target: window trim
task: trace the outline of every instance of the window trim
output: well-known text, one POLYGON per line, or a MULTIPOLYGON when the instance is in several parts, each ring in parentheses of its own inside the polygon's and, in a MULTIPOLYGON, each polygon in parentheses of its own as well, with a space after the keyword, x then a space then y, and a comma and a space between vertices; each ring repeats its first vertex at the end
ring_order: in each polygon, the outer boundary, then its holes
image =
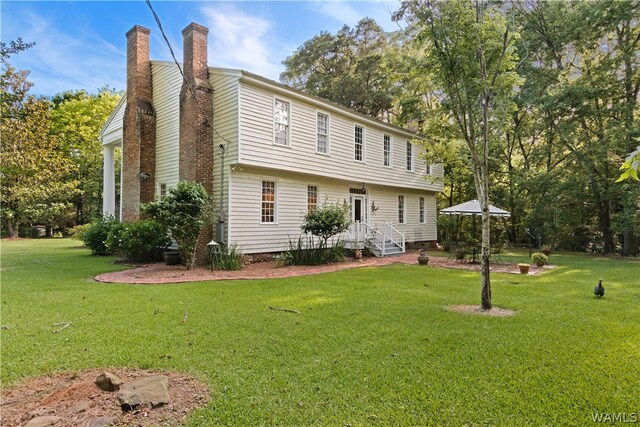
POLYGON ((160 184, 159 182, 158 193, 158 199, 160 200, 164 199, 167 195, 169 190, 167 185, 166 182, 161 182, 160 184))
POLYGON ((284 97, 279 97, 275 96, 273 97, 272 118, 273 132, 272 141, 272 145, 280 147, 291 147, 291 137, 292 115, 292 102, 284 97), (276 142, 276 105, 277 101, 288 104, 288 122, 286 136, 286 144, 281 144, 276 142))
POLYGON ((408 140, 407 139, 405 150, 405 168, 407 172, 414 172, 415 170, 415 160, 414 147, 412 143, 408 140), (409 166, 409 158, 410 160, 410 169, 406 166, 409 166), (409 152, 410 149, 410 153, 409 152))
POLYGON ((309 207, 309 187, 315 187, 316 191, 316 200, 315 207, 317 208, 320 204, 320 186, 317 184, 307 184, 306 189, 307 189, 306 194, 307 204, 306 213, 310 212, 309 207))
POLYGON ((331 143, 330 145, 331 133, 331 115, 325 111, 320 110, 316 110, 316 139, 315 150, 316 154, 324 155, 326 156, 330 156, 330 149, 331 143), (326 152, 318 151, 318 134, 319 136, 318 127, 318 115, 320 114, 325 115, 327 119, 326 142, 326 152))
POLYGON ((393 166, 393 138, 391 134, 383 133, 383 167, 388 168, 392 168, 393 166), (387 166, 385 163, 385 137, 389 137, 389 151, 388 155, 389 163, 387 166))
POLYGON ((260 191, 259 212, 259 224, 264 225, 279 225, 279 202, 278 204, 279 196, 279 183, 278 179, 269 177, 260 177, 259 186, 260 191), (274 222, 262 222, 262 205, 263 201, 262 199, 263 195, 262 191, 264 182, 274 182, 274 222))
POLYGON ((354 132, 353 137, 354 137, 353 142, 354 142, 353 149, 354 147, 353 155, 354 153, 353 161, 359 163, 366 163, 366 127, 355 122, 353 128, 354 132), (362 129, 362 160, 356 160, 355 155, 355 145, 356 147, 355 138, 355 131, 356 127, 358 127, 362 129))
POLYGON ((419 199, 419 223, 421 224, 425 224, 426 222, 426 201, 424 196, 420 196, 419 199))
POLYGON ((407 199, 405 195, 403 194, 398 194, 397 199, 396 197, 397 205, 397 216, 398 224, 407 224, 407 199), (402 197, 402 223, 400 220, 400 197, 402 197))
POLYGON ((426 164, 426 168, 425 166, 426 171, 425 171, 427 175, 432 175, 433 173, 433 169, 432 164, 427 163, 425 162, 426 164))

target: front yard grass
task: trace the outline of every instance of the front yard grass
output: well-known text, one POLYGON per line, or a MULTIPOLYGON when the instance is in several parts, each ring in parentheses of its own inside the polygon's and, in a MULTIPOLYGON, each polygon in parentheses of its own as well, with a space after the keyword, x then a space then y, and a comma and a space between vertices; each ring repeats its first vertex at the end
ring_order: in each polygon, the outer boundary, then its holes
MULTIPOLYGON (((190 373, 208 384, 211 394, 210 404, 189 416, 187 425, 500 425, 590 425, 594 413, 638 413, 640 396, 640 262, 585 255, 551 254, 556 268, 539 276, 492 274, 494 305, 517 310, 516 317, 495 318, 445 311, 445 305, 480 304, 480 280, 477 272, 404 265, 364 268, 300 278, 155 285, 133 285, 93 283, 92 276, 126 267, 109 264, 114 258, 91 256, 73 240, 23 240, 2 242, 1 324, 10 327, 1 331, 1 386, 7 387, 22 378, 61 371, 118 366, 171 370, 190 373), (606 296, 597 300, 591 291, 601 276, 604 280, 606 296), (67 329, 53 335, 54 322, 73 322, 67 329), (268 305, 299 310, 301 314, 269 310, 268 305)), ((507 255, 512 260, 527 259, 519 253, 507 255)))

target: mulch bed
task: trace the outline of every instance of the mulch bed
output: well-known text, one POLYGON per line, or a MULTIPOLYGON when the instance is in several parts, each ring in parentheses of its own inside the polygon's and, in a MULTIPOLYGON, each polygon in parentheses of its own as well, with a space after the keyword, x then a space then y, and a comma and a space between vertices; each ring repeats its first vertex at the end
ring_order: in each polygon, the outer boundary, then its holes
POLYGON ((489 310, 484 310, 481 306, 473 305, 457 305, 453 306, 447 306, 446 309, 450 311, 480 315, 486 316, 497 317, 510 317, 515 315, 516 311, 498 307, 494 307, 489 310))
POLYGON ((180 373, 118 368, 111 369, 94 369, 80 372, 49 375, 32 378, 16 384, 2 391, 1 416, 0 425, 10 427, 25 426, 33 417, 48 416, 60 417, 60 421, 54 426, 86 426, 100 417, 110 418, 115 417, 116 421, 111 425, 124 426, 178 425, 187 414, 196 408, 206 405, 209 398, 209 392, 206 386, 191 377, 180 373), (111 372, 126 382, 146 376, 161 374, 169 377, 169 385, 168 389, 171 400, 169 404, 153 409, 144 408, 135 411, 123 412, 116 400, 117 392, 101 391, 94 382, 99 375, 106 371, 111 372))
MULTIPOLYGON (((340 263, 318 266, 296 266, 276 267, 276 262, 259 262, 245 265, 243 269, 238 271, 212 271, 207 268, 196 268, 192 270, 187 270, 181 266, 169 266, 162 263, 153 263, 122 271, 102 274, 94 279, 99 282, 114 283, 145 284, 178 283, 202 281, 254 279, 283 278, 318 274, 355 268, 380 266, 398 263, 417 265, 417 252, 409 252, 401 255, 380 258, 372 257, 361 260, 348 259, 340 263)), ((429 266, 476 271, 480 271, 480 265, 452 260, 442 257, 430 256, 429 266)), ((517 264, 501 263, 491 263, 491 272, 520 274, 517 264)), ((552 266, 537 267, 532 265, 529 271, 529 275, 535 275, 554 267, 552 266)))

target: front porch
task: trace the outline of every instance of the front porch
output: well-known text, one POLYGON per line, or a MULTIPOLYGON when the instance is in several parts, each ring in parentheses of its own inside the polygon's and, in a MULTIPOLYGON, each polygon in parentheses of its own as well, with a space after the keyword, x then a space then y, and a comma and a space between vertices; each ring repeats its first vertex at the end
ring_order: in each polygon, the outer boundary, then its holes
POLYGON ((406 253, 405 234, 393 227, 390 223, 386 222, 380 230, 372 226, 365 222, 355 222, 350 225, 348 230, 343 234, 342 239, 346 248, 351 249, 368 249, 377 257, 382 257, 406 253))

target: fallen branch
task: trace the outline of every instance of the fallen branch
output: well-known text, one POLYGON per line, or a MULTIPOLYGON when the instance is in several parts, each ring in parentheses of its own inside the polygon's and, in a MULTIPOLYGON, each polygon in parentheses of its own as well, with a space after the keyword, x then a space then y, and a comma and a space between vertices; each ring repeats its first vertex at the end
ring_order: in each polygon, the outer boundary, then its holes
POLYGON ((267 307, 270 309, 276 311, 280 311, 292 313, 296 314, 300 314, 300 312, 296 310, 284 308, 269 306, 267 307))
POLYGON ((52 333, 58 333, 67 328, 73 323, 71 322, 58 322, 60 323, 55 323, 51 326, 61 326, 60 328, 52 331, 52 333))
POLYGON ((5 330, 9 330, 10 328, 10 326, 8 325, 2 325, 0 328, 0 329, 5 330))
POLYGON ((186 322, 188 319, 188 311, 186 311, 183 318, 181 323, 186 323, 186 322))

